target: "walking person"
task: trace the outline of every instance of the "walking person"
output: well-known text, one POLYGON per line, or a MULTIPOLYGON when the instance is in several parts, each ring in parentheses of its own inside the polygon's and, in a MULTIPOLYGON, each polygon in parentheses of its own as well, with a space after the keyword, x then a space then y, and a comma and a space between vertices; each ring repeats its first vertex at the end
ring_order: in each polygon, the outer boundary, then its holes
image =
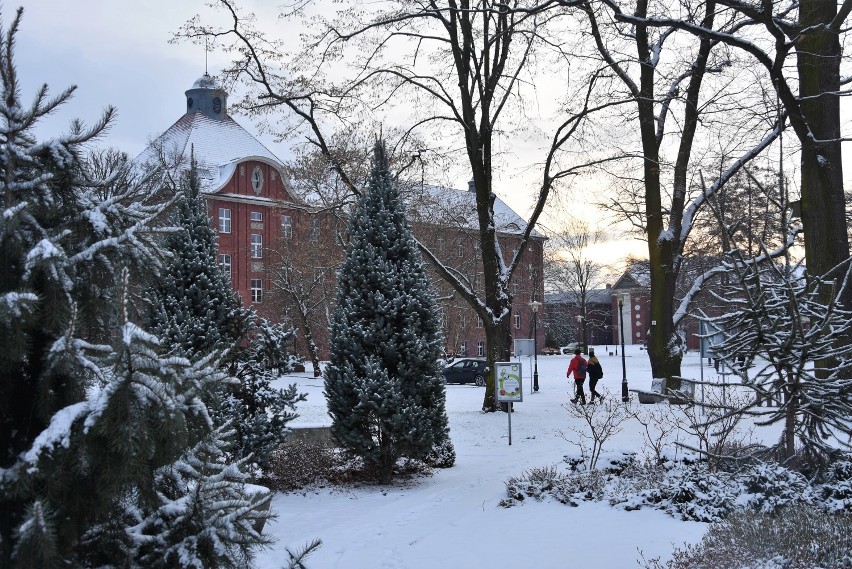
POLYGON ((594 403, 596 395, 600 402, 604 397, 600 393, 596 392, 595 388, 598 382, 603 376, 602 367, 597 357, 595 356, 594 349, 589 349, 589 358, 587 366, 587 373, 589 378, 590 398, 590 403, 594 403))
POLYGON ((581 405, 585 405, 586 401, 583 386, 587 371, 587 362, 581 355, 581 351, 578 347, 575 351, 575 356, 570 360, 567 372, 566 377, 571 378, 572 371, 575 385, 575 396, 571 403, 577 403, 579 399, 581 405))

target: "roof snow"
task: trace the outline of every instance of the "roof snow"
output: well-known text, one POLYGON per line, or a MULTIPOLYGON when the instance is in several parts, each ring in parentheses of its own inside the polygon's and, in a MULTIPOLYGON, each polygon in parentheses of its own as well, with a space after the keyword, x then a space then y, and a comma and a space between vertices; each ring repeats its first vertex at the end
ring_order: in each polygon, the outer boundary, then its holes
MULTIPOLYGON (((473 192, 438 186, 426 185, 410 187, 408 211, 412 219, 423 222, 438 222, 447 225, 455 225, 471 229, 478 229, 479 225, 476 208, 476 196, 473 192)), ((527 222, 496 195, 493 206, 494 214, 494 224, 497 231, 501 233, 521 235, 526 228, 527 222)), ((545 239, 544 235, 534 229, 531 233, 532 238, 545 239)))
POLYGON ((184 168, 189 166, 190 153, 193 148, 204 192, 212 192, 221 188, 230 177, 236 162, 251 158, 266 160, 280 166, 282 162, 259 141, 229 116, 221 120, 216 120, 209 118, 199 111, 191 114, 185 114, 141 153, 133 162, 141 166, 153 163, 162 163, 163 159, 168 164, 184 168))

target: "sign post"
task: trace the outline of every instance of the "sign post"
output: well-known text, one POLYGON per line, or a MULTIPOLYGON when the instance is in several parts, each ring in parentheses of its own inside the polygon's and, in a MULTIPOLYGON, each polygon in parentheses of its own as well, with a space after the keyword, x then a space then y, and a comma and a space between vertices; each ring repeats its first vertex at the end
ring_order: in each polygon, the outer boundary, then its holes
MULTIPOLYGON (((528 356, 530 360, 530 364, 532 365, 532 360, 535 353, 535 339, 514 339, 515 355, 520 361, 520 356, 528 356)), ((533 383, 538 383, 536 382, 531 382, 531 389, 533 383)))
POLYGON ((511 419, 513 411, 513 402, 523 402, 522 379, 522 366, 521 362, 495 362, 495 395, 497 402, 508 402, 508 423, 509 445, 511 446, 512 442, 511 419))

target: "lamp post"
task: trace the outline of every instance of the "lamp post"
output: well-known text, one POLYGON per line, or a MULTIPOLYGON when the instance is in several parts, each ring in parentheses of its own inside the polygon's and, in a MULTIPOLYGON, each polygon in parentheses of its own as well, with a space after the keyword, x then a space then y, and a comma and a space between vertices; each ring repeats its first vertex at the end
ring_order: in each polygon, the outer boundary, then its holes
POLYGON ((530 305, 532 309, 534 320, 534 362, 533 385, 533 391, 538 393, 539 389, 537 363, 537 313, 542 304, 537 301, 531 301, 530 305))
POLYGON ((623 314, 623 300, 619 299, 618 303, 619 311, 619 323, 622 364, 623 375, 622 386, 622 401, 626 403, 629 401, 628 388, 626 369, 626 364, 624 346, 624 337, 623 314))

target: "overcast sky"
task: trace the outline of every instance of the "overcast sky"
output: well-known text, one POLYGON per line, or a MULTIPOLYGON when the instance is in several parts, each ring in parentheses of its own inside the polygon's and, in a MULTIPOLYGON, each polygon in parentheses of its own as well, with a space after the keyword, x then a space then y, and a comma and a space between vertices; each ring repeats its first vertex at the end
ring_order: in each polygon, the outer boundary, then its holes
MULTIPOLYGON (((54 95, 70 85, 77 85, 77 90, 71 103, 63 107, 50 122, 41 126, 45 134, 54 134, 57 128, 63 129, 73 117, 89 123, 94 122, 106 106, 113 105, 118 109, 118 117, 103 143, 120 148, 133 156, 142 151, 151 137, 164 131, 185 112, 185 92, 205 71, 205 55, 203 47, 183 43, 169 44, 172 33, 195 14, 206 9, 203 2, 192 0, 21 0, 16 3, 4 3, 2 16, 5 26, 12 20, 16 6, 24 6, 24 18, 18 38, 17 59, 23 98, 28 101, 40 84, 47 83, 54 95)), ((209 70, 214 74, 222 65, 211 57, 209 70)), ((280 149, 270 148, 278 155, 280 149)))
MULTIPOLYGON (((100 144, 119 148, 134 157, 143 150, 149 141, 172 125, 185 111, 185 92, 205 70, 205 49, 185 42, 168 43, 174 32, 193 15, 201 13, 206 21, 216 17, 216 12, 207 7, 203 0, 19 0, 3 6, 4 30, 18 5, 24 7, 24 18, 17 39, 17 59, 22 96, 29 101, 41 83, 47 83, 54 95, 71 85, 77 85, 77 90, 71 102, 60 109, 51 119, 40 124, 38 134, 44 138, 66 129, 71 119, 78 118, 89 124, 97 120, 105 107, 111 104, 118 109, 117 119, 100 144)), ((236 116, 237 120, 282 160, 290 158, 289 148, 260 135, 247 118, 236 116)), ((242 0, 244 10, 258 13, 272 22, 278 0, 242 0)), ((504 192, 500 196, 522 215, 529 214, 529 191, 504 192)), ((619 242, 610 262, 623 257, 627 248, 641 254, 643 248, 632 237, 619 242)), ((225 56, 211 53, 207 65, 211 75, 217 75, 226 62, 225 56)), ((276 31, 286 35, 288 22, 275 22, 276 31)), ((516 178, 512 186, 519 191, 516 178)), ((463 187, 465 179, 455 185, 463 187)), ((299 32, 294 25, 293 36, 299 32)))

